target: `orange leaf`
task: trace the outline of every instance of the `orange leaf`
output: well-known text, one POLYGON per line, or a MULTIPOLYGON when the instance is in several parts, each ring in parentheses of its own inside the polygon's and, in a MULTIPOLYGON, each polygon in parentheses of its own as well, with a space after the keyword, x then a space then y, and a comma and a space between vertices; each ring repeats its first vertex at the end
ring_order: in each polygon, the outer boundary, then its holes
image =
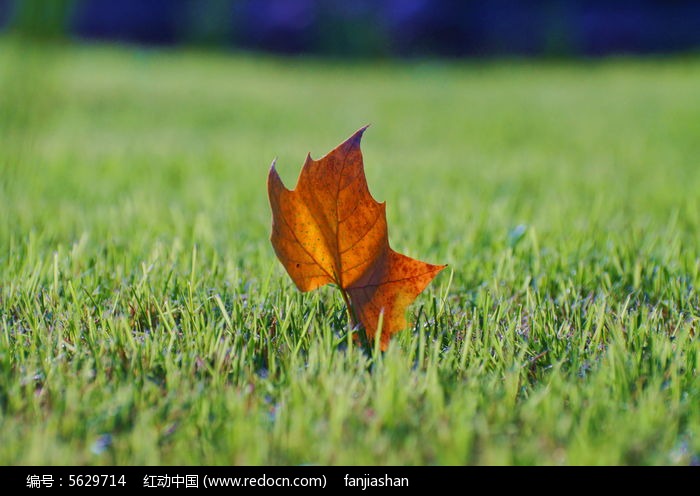
POLYGON ((389 247, 385 203, 377 203, 368 190, 359 143, 366 126, 317 162, 307 155, 295 189, 290 191, 284 186, 273 164, 268 177, 268 191, 273 217, 271 241, 277 256, 300 291, 309 291, 329 283, 337 284, 371 341, 376 333, 382 312, 381 349, 386 351, 391 335, 406 327, 405 310, 445 266, 428 264, 397 253, 389 247))

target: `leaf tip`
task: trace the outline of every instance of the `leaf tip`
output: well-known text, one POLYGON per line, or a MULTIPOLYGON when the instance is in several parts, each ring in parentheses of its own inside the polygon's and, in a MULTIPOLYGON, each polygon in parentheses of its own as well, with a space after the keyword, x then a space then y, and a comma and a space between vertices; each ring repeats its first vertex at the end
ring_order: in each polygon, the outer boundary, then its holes
POLYGON ((268 193, 272 199, 273 192, 282 189, 286 189, 283 184, 281 179, 276 169, 276 165, 277 157, 272 162, 269 170, 267 182, 268 186, 268 193))
POLYGON ((371 124, 367 124, 356 131, 348 140, 348 142, 354 145, 359 145, 360 142, 364 132, 370 125, 371 124))
POLYGON ((437 265, 433 265, 434 276, 436 276, 446 268, 448 267, 448 264, 439 264, 437 265))

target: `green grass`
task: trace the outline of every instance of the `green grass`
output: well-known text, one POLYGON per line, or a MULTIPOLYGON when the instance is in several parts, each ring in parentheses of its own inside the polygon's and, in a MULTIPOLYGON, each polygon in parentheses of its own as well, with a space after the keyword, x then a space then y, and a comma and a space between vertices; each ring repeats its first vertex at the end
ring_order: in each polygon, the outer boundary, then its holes
POLYGON ((688 464, 700 461, 700 196, 700 59, 612 60, 579 63, 489 62, 372 64, 96 47, 40 47, 4 38, 0 48, 0 464, 688 464), (293 184, 307 152, 318 158, 368 122, 363 144, 369 186, 377 200, 386 200, 391 244, 398 251, 429 262, 450 264, 408 310, 413 326, 397 335, 385 355, 372 357, 349 345, 345 310, 338 291, 330 287, 306 294, 298 292, 271 250, 266 178, 273 157, 286 184, 293 184))

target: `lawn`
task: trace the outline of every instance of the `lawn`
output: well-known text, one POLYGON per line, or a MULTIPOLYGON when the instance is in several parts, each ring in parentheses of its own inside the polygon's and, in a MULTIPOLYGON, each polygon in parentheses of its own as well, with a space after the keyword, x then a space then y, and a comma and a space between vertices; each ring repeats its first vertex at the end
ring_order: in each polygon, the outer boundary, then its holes
POLYGON ((700 464, 700 110, 700 58, 580 61, 344 62, 174 50, 65 45, 39 46, 0 39, 0 464, 415 465, 474 464, 700 464), (292 187, 307 153, 318 159, 366 123, 362 146, 370 191, 380 201, 386 201, 390 241, 395 250, 428 262, 450 264, 408 310, 411 327, 397 334, 386 353, 374 356, 351 344, 343 300, 333 287, 300 294, 276 258, 269 239, 271 219, 265 180, 273 158, 284 181, 292 187))

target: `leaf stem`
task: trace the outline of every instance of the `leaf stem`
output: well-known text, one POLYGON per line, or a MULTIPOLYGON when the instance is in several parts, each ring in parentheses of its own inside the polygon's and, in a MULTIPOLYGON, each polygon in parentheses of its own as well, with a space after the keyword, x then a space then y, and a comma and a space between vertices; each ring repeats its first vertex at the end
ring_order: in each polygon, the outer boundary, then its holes
MULTIPOLYGON (((344 288, 338 286, 339 289, 347 310, 349 326, 349 334, 357 327, 360 322, 355 313, 354 307, 352 306, 351 301, 347 292, 344 288)), ((357 336, 362 346, 366 352, 371 351, 364 328, 358 329, 357 336)))

